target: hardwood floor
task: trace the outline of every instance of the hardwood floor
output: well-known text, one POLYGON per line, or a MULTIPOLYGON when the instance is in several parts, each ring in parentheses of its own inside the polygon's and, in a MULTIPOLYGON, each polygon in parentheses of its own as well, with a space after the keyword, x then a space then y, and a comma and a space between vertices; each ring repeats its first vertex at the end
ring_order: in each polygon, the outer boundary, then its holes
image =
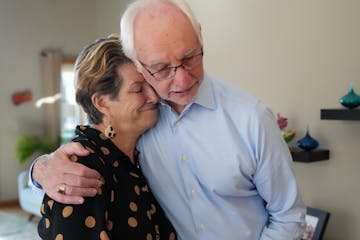
POLYGON ((10 211, 17 210, 21 211, 21 210, 18 199, 13 199, 15 200, 12 200, 0 202, 0 210, 5 211, 10 211))
POLYGON ((18 199, 13 200, 0 202, 0 211, 9 212, 15 212, 18 214, 24 215, 24 216, 28 217, 30 221, 33 219, 37 220, 36 219, 37 217, 28 213, 21 209, 18 199))

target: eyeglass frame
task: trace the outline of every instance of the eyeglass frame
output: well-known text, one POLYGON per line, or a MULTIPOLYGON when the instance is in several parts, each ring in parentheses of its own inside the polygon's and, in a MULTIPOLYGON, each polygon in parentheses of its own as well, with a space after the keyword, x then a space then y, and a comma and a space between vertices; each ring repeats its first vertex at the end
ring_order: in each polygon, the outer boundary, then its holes
MULTIPOLYGON (((179 67, 181 67, 186 71, 191 71, 197 67, 201 65, 202 64, 199 64, 190 69, 189 69, 185 66, 183 60, 180 65, 175 66, 171 66, 165 67, 157 71, 153 72, 152 72, 145 66, 147 65, 143 63, 139 60, 137 60, 144 69, 154 78, 158 81, 170 80, 171 79, 176 75, 176 72, 179 67), (167 69, 171 69, 169 76, 165 78, 159 78, 154 75, 165 70, 169 70, 167 69), (169 77, 173 71, 174 74, 170 77, 169 77)), ((200 55, 201 55, 201 61, 204 54, 203 49, 204 48, 201 48, 201 52, 185 58, 194 58, 200 55)))

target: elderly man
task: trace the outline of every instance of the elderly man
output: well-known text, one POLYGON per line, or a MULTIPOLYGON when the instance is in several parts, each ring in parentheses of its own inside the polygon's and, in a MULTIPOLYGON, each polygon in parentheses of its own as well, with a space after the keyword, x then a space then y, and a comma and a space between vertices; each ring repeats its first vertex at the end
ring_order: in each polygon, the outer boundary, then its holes
MULTIPOLYGON (((248 239, 299 239, 303 230, 305 210, 291 166, 291 156, 287 147, 281 136, 275 119, 270 110, 254 97, 240 89, 235 89, 205 73, 203 67, 203 57, 204 51, 199 24, 184 1, 178 0, 139 0, 129 5, 121 20, 121 35, 125 53, 136 63, 138 69, 157 92, 161 98, 158 123, 141 137, 137 145, 140 152, 140 164, 153 192, 176 229, 179 239, 187 240, 204 239, 225 239, 229 240, 248 239)), ((100 182, 98 173, 68 160, 68 156, 73 153, 83 155, 87 152, 78 145, 69 144, 60 148, 53 154, 41 157, 34 165, 32 174, 34 182, 38 182, 51 197, 65 203, 81 203, 81 196, 91 196, 100 182), (56 191, 58 185, 62 186, 60 193, 56 191)))

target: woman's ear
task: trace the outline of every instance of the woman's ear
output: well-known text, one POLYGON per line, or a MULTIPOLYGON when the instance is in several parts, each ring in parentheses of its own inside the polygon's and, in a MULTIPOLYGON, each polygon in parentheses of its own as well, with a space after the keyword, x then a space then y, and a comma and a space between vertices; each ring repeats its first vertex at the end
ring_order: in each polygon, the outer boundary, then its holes
POLYGON ((105 115, 108 115, 109 113, 109 108, 108 104, 109 100, 107 96, 96 94, 94 94, 91 99, 93 104, 97 110, 105 115))

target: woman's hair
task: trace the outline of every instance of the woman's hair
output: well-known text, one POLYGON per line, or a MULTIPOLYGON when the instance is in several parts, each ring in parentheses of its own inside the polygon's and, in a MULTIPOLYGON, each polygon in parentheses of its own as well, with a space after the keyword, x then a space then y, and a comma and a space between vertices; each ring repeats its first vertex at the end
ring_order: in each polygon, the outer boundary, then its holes
POLYGON ((188 4, 183 0, 137 0, 129 5, 122 16, 120 24, 121 38, 123 44, 123 48, 125 55, 131 59, 136 63, 137 57, 136 51, 134 45, 134 31, 133 27, 135 19, 138 13, 152 3, 157 2, 166 2, 172 4, 183 12, 189 19, 194 29, 200 44, 202 45, 201 29, 200 25, 188 4))
POLYGON ((113 34, 103 39, 99 39, 85 47, 78 56, 75 63, 75 78, 76 100, 86 113, 90 123, 98 124, 102 123, 103 115, 93 104, 91 99, 94 94, 103 95, 109 95, 111 99, 115 99, 118 95, 119 90, 122 84, 122 78, 116 73, 116 68, 132 61, 124 55, 119 38, 119 34, 113 34))

